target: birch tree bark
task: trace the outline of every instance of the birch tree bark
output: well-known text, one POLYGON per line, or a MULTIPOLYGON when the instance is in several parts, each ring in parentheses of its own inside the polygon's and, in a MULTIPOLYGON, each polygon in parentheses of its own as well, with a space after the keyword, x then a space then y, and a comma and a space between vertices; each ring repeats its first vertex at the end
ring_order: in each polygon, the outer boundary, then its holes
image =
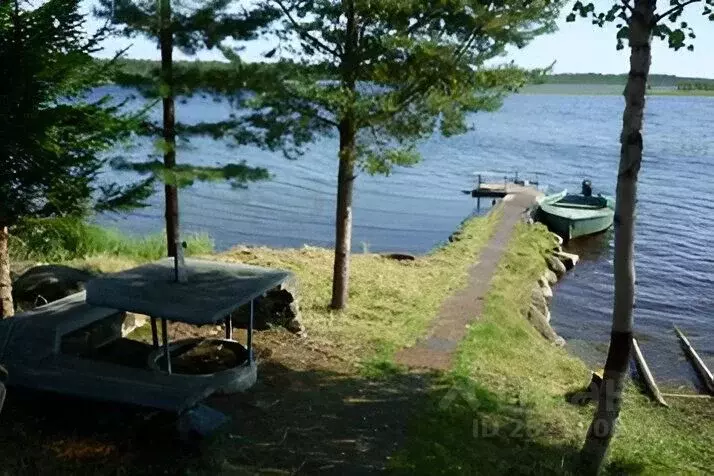
POLYGON ((656 22, 656 0, 635 0, 630 22, 629 41, 631 50, 629 77, 624 91, 625 103, 622 132, 620 138, 621 148, 616 195, 615 226, 615 250, 614 267, 615 289, 611 340, 604 371, 603 381, 599 392, 598 407, 587 434, 586 440, 581 452, 582 470, 584 474, 597 474, 601 469, 614 433, 621 408, 623 387, 628 370, 633 328, 633 311, 635 296, 634 227, 638 177, 643 153, 642 129, 646 89, 651 59, 651 47, 653 28, 656 22))

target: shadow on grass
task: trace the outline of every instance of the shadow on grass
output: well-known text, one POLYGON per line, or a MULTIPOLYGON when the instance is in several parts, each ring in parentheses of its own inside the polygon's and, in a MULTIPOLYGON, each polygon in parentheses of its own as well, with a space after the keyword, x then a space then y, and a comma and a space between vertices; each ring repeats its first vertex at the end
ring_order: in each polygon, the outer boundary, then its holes
POLYGON ((92 402, 42 393, 11 389, 0 422, 0 460, 5 474, 269 474, 321 474, 350 475, 392 472, 399 474, 566 474, 574 454, 571 447, 543 445, 528 423, 528 411, 516 402, 506 402, 482 387, 466 382, 446 385, 443 377, 434 373, 402 373, 390 368, 379 378, 365 378, 357 375, 314 369, 296 370, 268 359, 260 365, 260 382, 246 394, 210 398, 207 404, 231 416, 232 420, 216 437, 194 446, 183 445, 174 435, 172 415, 113 404, 92 402))
POLYGON ((421 417, 413 422, 407 442, 394 459, 392 466, 395 474, 452 475, 493 474, 572 474, 578 447, 549 442, 543 424, 534 424, 529 421, 529 408, 515 399, 509 401, 480 385, 464 380, 455 380, 434 390, 426 401, 421 413, 421 417))
POLYGON ((293 474, 364 474, 382 472, 388 459, 404 439, 405 423, 414 418, 413 411, 433 377, 427 374, 393 374, 377 381, 354 375, 321 370, 294 370, 272 360, 260 364, 258 384, 246 394, 212 397, 205 403, 231 416, 231 422, 212 438, 194 446, 181 443, 174 432, 174 415, 122 405, 89 401, 40 392, 11 388, 0 422, 0 457, 2 474, 187 474, 187 469, 192 474, 293 474))

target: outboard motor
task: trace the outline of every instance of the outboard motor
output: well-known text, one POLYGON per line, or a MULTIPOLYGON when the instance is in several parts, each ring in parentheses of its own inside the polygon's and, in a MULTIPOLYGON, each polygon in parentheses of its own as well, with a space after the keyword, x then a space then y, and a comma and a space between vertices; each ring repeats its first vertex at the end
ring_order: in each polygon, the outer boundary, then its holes
POLYGON ((591 197, 592 195, 592 186, 591 181, 586 179, 582 183, 582 195, 586 197, 591 197))

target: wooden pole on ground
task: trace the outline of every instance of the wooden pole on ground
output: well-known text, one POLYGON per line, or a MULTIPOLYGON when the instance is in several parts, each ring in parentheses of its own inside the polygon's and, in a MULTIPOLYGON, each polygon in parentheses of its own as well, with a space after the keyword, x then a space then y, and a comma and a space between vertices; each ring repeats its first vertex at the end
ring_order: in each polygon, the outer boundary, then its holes
POLYGON ((714 378, 710 370, 706 366, 703 361, 691 345, 686 337, 676 326, 673 326, 676 333, 679 338, 688 357, 693 364, 697 372, 703 381, 705 386, 709 393, 714 394, 714 378))
POLYGON ((675 398, 682 398, 699 399, 703 399, 710 400, 714 399, 714 396, 710 395, 694 394, 676 394, 664 393, 663 396, 675 398))
POLYGON ((633 352, 637 369, 649 392, 654 399, 656 401, 661 405, 667 407, 669 406, 664 399, 645 360, 637 342, 633 336, 632 340, 633 352))

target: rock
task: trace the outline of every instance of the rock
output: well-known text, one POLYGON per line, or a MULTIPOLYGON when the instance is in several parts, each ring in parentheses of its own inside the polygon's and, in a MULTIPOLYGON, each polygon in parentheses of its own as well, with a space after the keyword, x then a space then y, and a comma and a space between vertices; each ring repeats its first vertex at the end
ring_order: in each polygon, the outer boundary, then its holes
POLYGON ((559 279, 563 277, 566 274, 567 270, 565 266, 559 259, 552 255, 548 255, 545 259, 549 270, 553 272, 557 277, 559 279))
MULTIPOLYGON (((269 291, 264 295, 255 299, 254 304, 254 330, 265 330, 275 326, 281 326, 299 335, 305 335, 305 328, 302 323, 298 300, 297 283, 293 280, 289 280, 269 291)), ((233 320, 236 327, 247 327, 250 315, 250 305, 246 304, 233 313, 233 320)))
POLYGON ((579 256, 575 254, 563 252, 561 251, 554 253, 554 256, 564 264, 566 270, 570 270, 575 267, 579 260, 579 256))
POLYGON ((553 238, 555 242, 557 247, 562 247, 562 246, 564 242, 563 238, 559 235, 551 232, 550 234, 552 238, 553 238))
POLYGON ((532 289, 531 300, 531 305, 533 306, 545 316, 545 315, 549 313, 548 304, 546 299, 543 294, 542 290, 539 285, 535 285, 532 289))
POLYGON ((557 276, 554 272, 549 269, 546 269, 541 279, 545 279, 546 282, 551 286, 555 285, 558 281, 558 277, 557 276))
POLYGON ((457 230, 449 236, 448 240, 450 241, 448 242, 455 242, 460 240, 461 238, 462 232, 459 230, 457 230))
POLYGON ((144 315, 132 313, 126 313, 123 320, 121 328, 121 336, 125 337, 135 330, 147 324, 149 317, 144 315))
POLYGON ((31 268, 18 277, 13 284, 13 297, 20 307, 26 310, 44 304, 55 301, 84 290, 84 284, 95 276, 89 272, 59 265, 43 265, 31 268))
POLYGON ((558 336, 549 324, 547 316, 533 305, 531 305, 528 312, 528 320, 536 329, 540 334, 555 345, 561 347, 565 345, 565 341, 562 337, 558 336))
POLYGON ((285 327, 290 331, 301 336, 306 336, 306 330, 300 319, 294 318, 287 323, 285 327))
POLYGON ((400 261, 412 261, 417 260, 415 256, 411 254, 401 253, 392 253, 388 254, 383 254, 382 256, 389 259, 400 261))
POLYGON ((544 278, 540 278, 538 283, 543 296, 549 304, 551 302, 553 297, 553 293, 552 289, 547 281, 542 279, 544 278))

